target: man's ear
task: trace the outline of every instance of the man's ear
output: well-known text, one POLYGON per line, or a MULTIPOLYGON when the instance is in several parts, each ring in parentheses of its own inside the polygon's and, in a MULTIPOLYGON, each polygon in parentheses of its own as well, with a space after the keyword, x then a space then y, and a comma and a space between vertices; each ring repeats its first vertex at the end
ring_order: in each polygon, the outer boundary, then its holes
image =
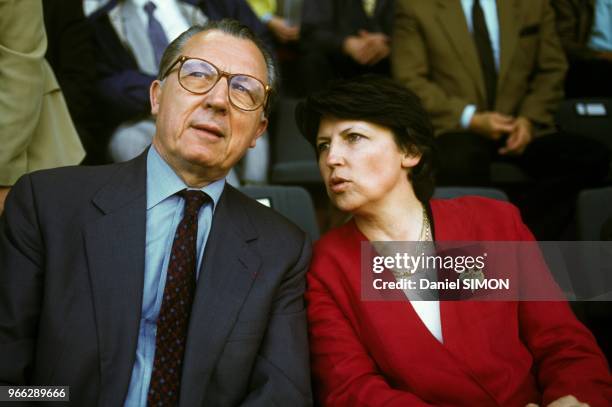
POLYGON ((423 154, 407 151, 403 153, 402 161, 401 162, 402 168, 412 168, 419 164, 420 161, 423 154))
POLYGON ((250 144, 250 148, 256 147, 256 143, 257 139, 261 137, 265 131, 267 127, 268 123, 268 119, 263 113, 260 120, 260 121, 257 126, 256 132, 250 144))
POLYGON ((150 86, 150 93, 151 115, 157 115, 159 111, 159 105, 161 97, 162 87, 162 83, 158 80, 154 80, 150 86))

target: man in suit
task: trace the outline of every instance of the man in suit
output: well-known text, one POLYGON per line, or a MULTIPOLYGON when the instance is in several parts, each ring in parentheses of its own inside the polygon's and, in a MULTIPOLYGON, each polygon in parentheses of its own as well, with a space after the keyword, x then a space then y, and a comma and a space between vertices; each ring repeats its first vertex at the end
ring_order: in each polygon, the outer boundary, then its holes
POLYGON ((309 61, 304 63, 305 77, 308 82, 306 90, 312 91, 323 87, 327 81, 336 78, 346 78, 368 73, 390 75, 389 55, 391 50, 390 37, 393 25, 393 0, 310 0, 304 2, 302 17, 302 41, 304 57, 309 61))
POLYGON ((556 22, 558 33, 570 64, 565 86, 567 97, 612 97, 612 84, 609 79, 612 75, 612 25, 610 21, 612 10, 612 0, 556 0, 551 2, 556 14, 556 22))
POLYGON ((84 158, 84 151, 73 124, 60 88, 52 70, 44 58, 47 42, 43 20, 42 4, 40 0, 0 0, 0 213, 2 213, 6 197, 11 187, 21 175, 31 171, 65 165, 77 164, 84 158))
MULTIPOLYGON (((511 0, 499 2, 492 0, 399 0, 396 4, 396 18, 392 45, 392 67, 394 76, 417 94, 431 117, 436 135, 439 157, 438 180, 440 184, 467 185, 487 185, 491 183, 490 172, 491 161, 506 161, 518 165, 539 183, 534 191, 545 192, 532 200, 545 208, 562 201, 571 202, 577 189, 603 179, 608 172, 609 158, 604 146, 587 138, 556 134, 554 113, 563 96, 563 82, 567 64, 556 32, 554 13, 548 0, 511 0)), ((564 214, 551 221, 555 226, 529 224, 540 238, 555 239, 563 226, 559 222, 564 214)), ((532 218, 541 218, 542 213, 537 209, 532 218)), ((528 222, 532 216, 524 212, 528 222)), ((522 208, 534 206, 522 203, 522 208)))
POLYGON ((69 385, 71 403, 76 406, 159 405, 202 406, 240 405, 254 406, 311 405, 308 348, 303 300, 304 276, 312 249, 305 234, 288 221, 227 185, 223 177, 266 129, 268 96, 276 83, 276 67, 260 41, 246 27, 228 20, 191 28, 170 44, 163 56, 159 76, 150 86, 151 110, 156 117, 156 134, 151 148, 132 161, 101 167, 66 168, 23 176, 8 197, 5 216, 0 220, 0 383, 5 384, 69 385))

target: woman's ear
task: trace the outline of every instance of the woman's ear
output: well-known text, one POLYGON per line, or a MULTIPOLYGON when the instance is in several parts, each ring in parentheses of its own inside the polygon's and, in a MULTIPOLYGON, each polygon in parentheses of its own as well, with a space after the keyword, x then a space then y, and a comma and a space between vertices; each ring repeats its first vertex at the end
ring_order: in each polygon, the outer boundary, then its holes
POLYGON ((403 154, 402 161, 401 160, 402 168, 403 168, 409 169, 407 168, 412 168, 419 164, 420 160, 421 160, 422 154, 418 152, 405 151, 403 154))

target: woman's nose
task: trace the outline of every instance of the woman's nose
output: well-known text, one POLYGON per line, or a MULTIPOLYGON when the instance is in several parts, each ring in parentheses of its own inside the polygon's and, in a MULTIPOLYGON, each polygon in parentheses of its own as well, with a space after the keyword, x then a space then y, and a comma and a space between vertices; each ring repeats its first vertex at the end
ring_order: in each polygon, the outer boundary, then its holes
POLYGON ((344 161, 342 150, 338 143, 331 142, 328 149, 326 159, 326 164, 332 167, 342 165, 344 161))

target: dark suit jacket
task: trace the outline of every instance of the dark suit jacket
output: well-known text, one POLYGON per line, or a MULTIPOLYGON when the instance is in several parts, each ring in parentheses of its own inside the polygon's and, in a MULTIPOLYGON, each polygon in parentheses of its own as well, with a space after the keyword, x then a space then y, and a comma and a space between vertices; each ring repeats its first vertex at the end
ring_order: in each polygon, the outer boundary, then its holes
POLYGON ((362 0, 311 0, 304 3, 302 19, 302 35, 306 41, 328 53, 342 53, 342 45, 346 37, 353 35, 357 35, 359 30, 366 30, 372 32, 381 32, 390 36, 392 31, 393 21, 393 0, 377 0, 372 18, 365 14, 362 0))
POLYGON ((53 69, 61 88, 75 126, 87 153, 87 162, 101 162, 104 156, 102 152, 105 144, 99 137, 100 132, 99 113, 93 104, 95 95, 96 71, 93 40, 90 26, 83 13, 83 0, 65 0, 60 2, 53 0, 43 0, 44 21, 48 40, 48 44, 45 57, 53 69))
MULTIPOLYGON (((89 18, 92 28, 96 53, 96 62, 98 74, 98 91, 102 107, 101 111, 105 114, 107 123, 112 129, 124 121, 146 116, 150 114, 149 87, 155 77, 139 71, 138 65, 131 52, 125 48, 110 22, 108 13, 117 6, 118 0, 111 0, 108 4, 92 14, 89 18)), ((269 34, 264 26, 244 0, 179 0, 199 7, 210 20, 219 20, 229 18, 237 20, 250 28, 253 32, 266 41, 270 42, 269 34)))
MULTIPOLYGON (((146 153, 131 161, 102 167, 69 167, 26 175, 15 185, 7 201, 5 213, 0 224, 0 384, 70 385, 71 406, 119 406, 126 397, 135 356, 142 302, 145 247, 146 153)), ((227 185, 216 208, 203 260, 192 310, 182 377, 181 406, 230 406, 234 405, 295 406, 311 404, 308 350, 303 295, 305 287, 304 275, 310 256, 310 243, 303 232, 276 213, 241 194, 227 185)))
MULTIPOLYGON (((393 23, 393 0, 377 0, 373 15, 369 17, 365 13, 362 0, 309 0, 304 2, 302 15, 301 32, 301 45, 305 53, 312 55, 318 53, 325 56, 331 65, 334 77, 349 77, 365 73, 377 73, 390 75, 389 59, 385 59, 374 66, 361 66, 345 54, 342 49, 344 40, 349 36, 358 34, 359 30, 366 30, 372 32, 380 32, 390 36, 392 31, 393 23)), ((310 75, 318 76, 316 71, 310 75)))
MULTIPOLYGON (((450 131, 460 130, 460 117, 466 105, 475 104, 481 111, 487 107, 484 81, 477 51, 459 0, 398 0, 396 4, 396 19, 392 45, 392 68, 394 76, 417 94, 430 114, 437 134, 450 131)), ((495 111, 516 116, 525 116, 536 125, 536 134, 554 131, 554 113, 563 97, 563 85, 567 64, 556 31, 554 13, 548 0, 505 0, 497 2, 500 36, 500 64, 495 105, 495 111)))
POLYGON ((587 47, 591 32, 593 27, 595 0, 555 0, 551 2, 556 14, 556 22, 558 33, 565 51, 570 59, 587 59, 595 57, 595 52, 587 47))

